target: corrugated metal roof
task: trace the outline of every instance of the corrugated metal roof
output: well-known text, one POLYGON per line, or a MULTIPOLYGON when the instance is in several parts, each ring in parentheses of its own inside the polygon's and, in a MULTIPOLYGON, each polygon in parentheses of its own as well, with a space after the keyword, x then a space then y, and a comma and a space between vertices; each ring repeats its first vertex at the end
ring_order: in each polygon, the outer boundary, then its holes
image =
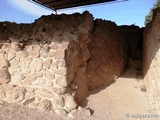
POLYGON ((53 9, 53 10, 57 10, 62 9, 75 7, 89 5, 101 3, 108 2, 119 1, 117 0, 30 0, 28 1, 32 1, 47 7, 53 9))

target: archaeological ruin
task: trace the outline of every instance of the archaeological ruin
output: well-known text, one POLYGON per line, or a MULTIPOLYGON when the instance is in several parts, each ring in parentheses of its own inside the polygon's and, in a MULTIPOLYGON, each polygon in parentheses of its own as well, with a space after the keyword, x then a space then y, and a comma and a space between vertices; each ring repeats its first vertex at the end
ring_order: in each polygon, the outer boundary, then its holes
POLYGON ((156 8, 153 12, 153 16, 152 21, 147 24, 144 29, 134 25, 129 26, 125 25, 121 26, 117 26, 114 22, 100 19, 94 19, 92 15, 87 11, 81 14, 80 13, 76 13, 69 15, 66 14, 43 16, 31 24, 20 24, 8 22, 0 22, 0 99, 10 103, 15 103, 32 108, 36 108, 40 110, 63 110, 69 113, 73 110, 77 109, 83 98, 87 96, 91 90, 104 86, 108 86, 115 83, 116 79, 120 77, 127 68, 131 60, 132 59, 142 61, 136 69, 143 72, 143 78, 148 97, 148 104, 155 109, 160 109, 160 76, 159 72, 160 68, 160 21, 160 8, 156 8))

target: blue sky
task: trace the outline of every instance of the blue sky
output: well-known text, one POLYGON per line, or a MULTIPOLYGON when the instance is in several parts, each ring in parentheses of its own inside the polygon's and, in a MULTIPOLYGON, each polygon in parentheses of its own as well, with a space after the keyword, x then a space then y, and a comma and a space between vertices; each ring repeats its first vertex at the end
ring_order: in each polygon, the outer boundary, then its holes
MULTIPOLYGON (((59 15, 61 13, 65 13, 69 14, 71 13, 78 12, 82 13, 83 11, 88 10, 92 15, 93 13, 94 18, 100 18, 113 21, 117 24, 120 25, 128 25, 135 24, 140 26, 140 27, 144 26, 144 23, 145 17, 149 12, 156 0, 127 0, 129 1, 113 3, 108 3, 97 5, 90 6, 84 7, 80 7, 74 8, 58 11, 59 15)), ((42 15, 48 15, 52 13, 53 12, 49 10, 32 3, 28 2, 28 0, 0 0, 0 21, 8 21, 20 23, 29 23, 34 22, 34 20, 39 18, 42 15)))

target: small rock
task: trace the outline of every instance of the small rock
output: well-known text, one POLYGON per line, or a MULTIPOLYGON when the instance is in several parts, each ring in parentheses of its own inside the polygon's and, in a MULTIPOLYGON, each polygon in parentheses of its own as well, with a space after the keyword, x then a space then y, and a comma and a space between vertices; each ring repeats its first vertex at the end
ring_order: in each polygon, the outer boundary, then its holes
POLYGON ((10 82, 10 75, 7 69, 0 69, 0 83, 2 84, 10 82))
POLYGON ((38 72, 37 74, 36 72, 36 77, 43 77, 43 72, 38 72))
POLYGON ((91 116, 92 114, 90 109, 88 108, 82 108, 80 105, 78 108, 79 112, 80 111, 84 114, 88 116, 91 116))
POLYGON ((14 89, 14 86, 10 84, 3 84, 0 86, 0 90, 4 92, 4 93, 11 94, 11 93, 14 89))
POLYGON ((73 96, 69 95, 68 95, 65 100, 65 106, 66 110, 70 111, 76 108, 77 106, 77 104, 73 96))
POLYGON ((78 106, 78 110, 81 111, 82 111, 84 110, 85 109, 80 106, 78 106))
POLYGON ((46 58, 48 57, 48 53, 41 51, 43 52, 40 52, 41 57, 46 58))
POLYGON ((66 50, 62 49, 58 49, 55 54, 55 58, 58 59, 64 59, 66 54, 66 50))
POLYGON ((24 80, 25 79, 25 75, 24 74, 20 74, 18 77, 19 80, 24 80))
POLYGON ((42 86, 47 87, 52 87, 53 86, 53 82, 47 79, 46 78, 44 85, 42 86))
POLYGON ((13 91, 13 92, 9 98, 7 98, 9 102, 20 102, 24 100, 25 96, 25 92, 24 91, 16 90, 18 91, 13 91))
POLYGON ((5 97, 5 93, 2 91, 0 91, 0 100, 4 99, 5 97))
POLYGON ((53 71, 54 70, 58 68, 58 63, 57 62, 53 62, 52 60, 52 63, 50 67, 53 71))
POLYGON ((0 105, 3 105, 4 103, 4 102, 0 100, 0 105))
POLYGON ((71 90, 74 90, 78 88, 78 86, 74 83, 73 82, 70 86, 71 90))
POLYGON ((56 79, 56 84, 61 87, 67 87, 68 83, 67 85, 67 80, 65 76, 62 76, 56 79))
POLYGON ((29 54, 30 57, 33 58, 38 58, 40 55, 40 53, 36 51, 31 51, 29 54))
POLYGON ((50 48, 54 50, 57 50, 58 48, 57 44, 53 43, 51 43, 50 48))
POLYGON ((35 68, 36 72, 40 72, 43 68, 43 63, 42 59, 38 58, 36 59, 35 59, 31 62, 30 67, 31 68, 35 68))
POLYGON ((62 109, 64 106, 64 101, 63 97, 57 96, 52 100, 52 103, 53 109, 62 109))
POLYGON ((111 111, 106 112, 109 114, 111 114, 111 111))
POLYGON ((65 67, 57 69, 53 72, 56 74, 61 75, 66 75, 67 73, 67 68, 65 67))
POLYGON ((64 59, 62 62, 62 60, 57 63, 59 63, 59 67, 66 67, 66 61, 64 59))
POLYGON ((51 90, 43 88, 39 88, 36 90, 36 94, 37 94, 42 97, 51 98, 55 98, 56 96, 55 95, 51 90))
POLYGON ((61 95, 65 93, 67 90, 66 88, 57 87, 53 87, 52 89, 54 93, 58 94, 56 95, 61 95))
POLYGON ((16 57, 16 54, 14 50, 10 48, 8 54, 8 60, 11 60, 16 57))
POLYGON ((66 110, 62 109, 60 110, 54 110, 55 112, 61 115, 67 115, 68 113, 66 110))
POLYGON ((84 115, 82 112, 76 109, 75 109, 71 111, 68 116, 72 118, 81 120, 84 115))
POLYGON ((47 59, 44 63, 45 66, 48 70, 50 68, 52 61, 52 59, 47 59))
POLYGON ((19 43, 13 42, 11 44, 11 48, 17 52, 21 50, 21 45, 19 43))
POLYGON ((39 52, 41 48, 39 44, 35 44, 31 46, 31 51, 35 51, 39 52))
POLYGON ((42 49, 44 52, 48 53, 50 50, 50 48, 48 44, 45 44, 42 49))
POLYGON ((29 56, 29 53, 26 51, 20 51, 16 53, 16 57, 21 58, 25 58, 29 56))
POLYGON ((90 116, 92 115, 90 110, 88 109, 85 110, 85 115, 90 116))
POLYGON ((36 77, 29 77, 31 78, 28 77, 23 80, 23 85, 31 85, 33 81, 34 82, 36 79, 36 77))
POLYGON ((38 58, 40 55, 40 49, 41 49, 40 45, 36 44, 35 45, 29 46, 28 50, 29 52, 29 56, 32 58, 38 58))
POLYGON ((56 79, 55 78, 55 77, 54 73, 51 72, 47 70, 45 73, 45 77, 50 80, 56 79))
POLYGON ((5 59, 4 53, 0 53, 0 59, 5 59))
POLYGON ((3 55, 7 53, 6 52, 4 49, 0 49, 0 55, 1 53, 0 58, 3 57, 5 56, 3 55))
POLYGON ((23 102, 23 106, 24 104, 25 106, 29 104, 35 100, 35 97, 28 99, 23 102))
POLYGON ((8 68, 9 66, 9 65, 8 61, 4 59, 0 59, 0 68, 8 68))
POLYGON ((45 99, 46 100, 43 100, 38 106, 37 105, 38 109, 43 110, 50 110, 52 107, 52 105, 50 101, 45 99))
POLYGON ((140 89, 142 92, 146 92, 147 90, 146 91, 146 86, 145 85, 141 85, 140 89))

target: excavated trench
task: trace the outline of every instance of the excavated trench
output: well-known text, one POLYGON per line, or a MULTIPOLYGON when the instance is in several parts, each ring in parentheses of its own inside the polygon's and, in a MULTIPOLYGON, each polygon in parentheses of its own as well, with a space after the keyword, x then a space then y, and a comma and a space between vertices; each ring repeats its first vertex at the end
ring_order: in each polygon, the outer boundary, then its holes
MULTIPOLYGON (((17 103, 32 108, 36 108, 43 110, 57 111, 60 113, 71 113, 72 117, 78 114, 80 115, 76 110, 80 111, 84 114, 88 114, 93 111, 90 109, 78 107, 79 103, 84 106, 82 102, 90 92, 98 88, 104 87, 108 89, 113 85, 118 84, 117 80, 123 78, 128 79, 132 78, 139 80, 145 78, 145 84, 140 90, 144 92, 149 91, 149 97, 152 104, 155 101, 154 96, 158 97, 159 88, 154 86, 148 86, 152 80, 157 87, 160 84, 157 78, 151 80, 148 76, 147 69, 150 73, 148 74, 154 78, 152 74, 153 70, 149 68, 145 68, 144 66, 149 66, 149 64, 157 67, 156 69, 158 72, 158 62, 151 61, 154 57, 148 62, 149 58, 148 54, 155 54, 153 46, 155 45, 158 50, 159 40, 157 44, 150 41, 152 37, 156 40, 159 39, 159 34, 155 31, 160 29, 154 24, 159 23, 158 14, 160 14, 159 9, 156 9, 153 21, 144 29, 134 25, 128 26, 118 26, 113 22, 99 19, 93 20, 93 16, 87 12, 80 14, 78 13, 70 15, 57 15, 43 16, 37 20, 32 24, 19 24, 7 22, 1 22, 0 27, 0 99, 12 103, 17 103), (125 73, 131 69, 137 70, 135 74, 127 74, 125 73), (142 67, 145 72, 143 75, 142 67)), ((158 58, 158 51, 156 54, 156 61, 158 58)), ((155 107, 158 103, 156 101, 155 107)), ((129 88, 123 84, 125 87, 129 88)))

